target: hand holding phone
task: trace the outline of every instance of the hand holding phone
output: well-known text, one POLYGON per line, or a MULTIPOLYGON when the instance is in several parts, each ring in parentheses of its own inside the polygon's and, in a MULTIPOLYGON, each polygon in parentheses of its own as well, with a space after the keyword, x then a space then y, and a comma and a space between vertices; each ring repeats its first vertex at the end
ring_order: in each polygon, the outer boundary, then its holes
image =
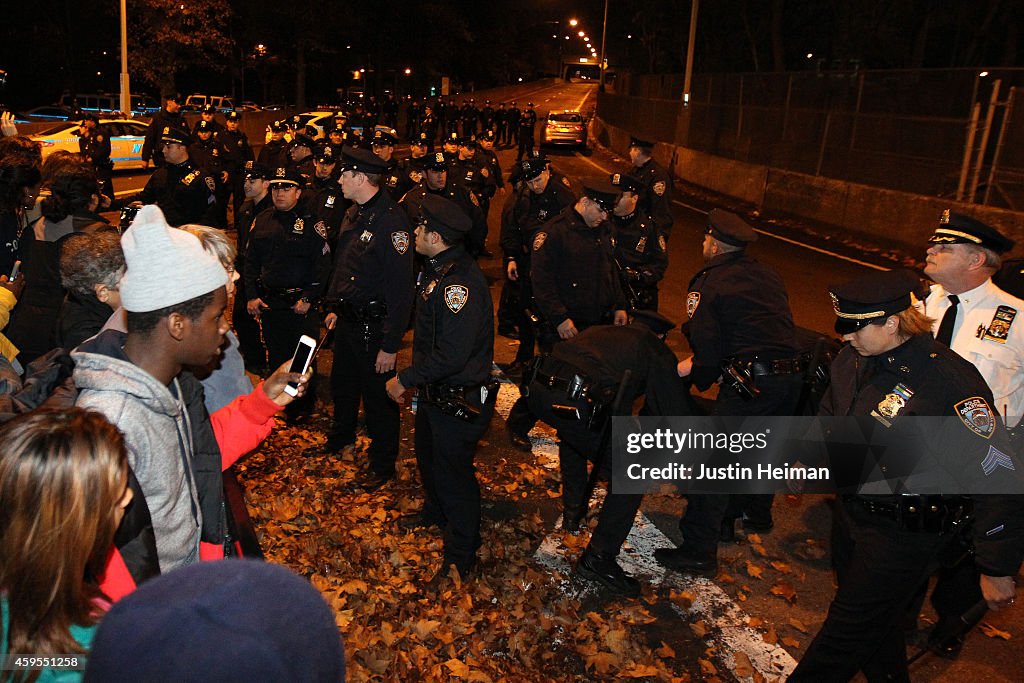
MULTIPOLYGON (((302 335, 299 340, 292 358, 289 370, 292 373, 305 374, 313 360, 314 354, 317 348, 317 341, 311 337, 306 335, 302 335)), ((293 382, 289 382, 283 390, 291 396, 297 396, 298 390, 298 385, 293 382)))

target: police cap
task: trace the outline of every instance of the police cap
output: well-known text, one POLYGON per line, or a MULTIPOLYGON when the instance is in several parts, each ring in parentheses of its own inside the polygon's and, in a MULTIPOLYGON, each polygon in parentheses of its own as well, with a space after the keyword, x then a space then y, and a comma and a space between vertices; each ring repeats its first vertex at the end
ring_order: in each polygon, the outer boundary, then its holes
POLYGON ((165 100, 168 101, 172 101, 176 103, 184 103, 185 99, 180 93, 175 92, 170 94, 166 95, 165 100))
POLYGON ((330 145, 322 145, 317 152, 314 160, 323 164, 333 164, 337 162, 333 147, 330 145))
POLYGON ((425 133, 421 133, 415 137, 410 140, 410 145, 423 146, 425 147, 429 145, 430 140, 429 136, 425 133))
POLYGON ((229 111, 225 116, 226 121, 239 121, 241 117, 238 111, 229 111))
POLYGON ((345 145, 342 150, 342 163, 341 168, 342 172, 347 171, 359 172, 371 174, 380 174, 386 171, 388 167, 387 163, 379 157, 368 150, 361 148, 345 145))
POLYGON ((161 137, 161 141, 166 143, 168 142, 189 146, 191 140, 189 134, 182 130, 175 127, 169 127, 165 126, 162 131, 161 137))
POLYGON ((294 136, 290 144, 290 148, 306 147, 312 151, 315 146, 314 140, 304 133, 296 133, 294 136))
POLYGON ((269 179, 272 187, 276 185, 293 185, 301 188, 304 183, 304 179, 302 175, 297 169, 290 168, 278 167, 269 179))
POLYGON ((835 329, 839 335, 852 333, 875 321, 883 320, 910 307, 912 303, 911 294, 919 288, 919 277, 913 272, 905 268, 889 271, 873 272, 843 284, 829 287, 829 291, 836 316, 835 329))
POLYGON ((216 108, 211 104, 205 104, 201 109, 201 113, 210 114, 216 114, 216 108))
POLYGON ((547 160, 543 159, 523 159, 518 164, 518 179, 529 181, 539 176, 547 167, 547 160))
POLYGON ((483 134, 482 139, 490 142, 494 142, 496 137, 495 133, 492 129, 487 129, 483 134))
POLYGON ((619 173, 615 173, 610 175, 610 183, 622 192, 626 192, 639 193, 644 187, 641 181, 633 176, 619 173))
POLYGON ((453 145, 458 146, 460 142, 460 137, 458 133, 452 132, 444 139, 443 144, 449 144, 453 145))
POLYGON ((443 153, 437 152, 424 158, 423 166, 426 170, 441 171, 447 170, 448 166, 448 163, 443 153))
POLYGON ((245 179, 270 179, 272 175, 270 170, 264 165, 251 161, 247 161, 245 167, 245 179))
POLYGON ((666 317, 655 311, 649 310, 635 310, 633 314, 632 324, 638 324, 647 327, 650 331, 659 336, 666 334, 676 327, 676 323, 666 317))
POLYGON ((215 129, 213 122, 205 121, 199 121, 196 126, 195 131, 196 133, 200 133, 204 132, 209 133, 213 133, 215 129))
POLYGON ((372 145, 383 146, 394 146, 398 140, 397 132, 393 129, 384 130, 382 129, 377 129, 374 132, 371 142, 372 145))
POLYGON ((286 126, 283 121, 277 120, 279 121, 274 121, 270 124, 270 128, 272 132, 283 132, 286 130, 286 126))
POLYGON ((582 183, 583 187, 583 195, 596 203, 604 210, 610 212, 613 210, 616 202, 621 193, 620 189, 603 180, 587 180, 582 183))
POLYGON ((466 135, 459 139, 458 144, 460 146, 468 147, 473 148, 477 146, 476 136, 472 134, 466 135))
POLYGON ((461 242, 472 227, 472 221, 463 209, 453 202, 443 197, 429 193, 424 195, 421 205, 422 218, 428 230, 441 233, 448 242, 461 242))
POLYGON ((632 136, 629 147, 637 147, 649 151, 653 149, 655 145, 655 143, 632 136))
POLYGON ((1006 253, 1013 249, 1015 242, 1004 236, 996 229, 973 218, 946 210, 942 215, 935 231, 928 241, 937 244, 973 244, 987 248, 998 254, 1006 253))
POLYGON ((739 216, 734 213, 718 208, 709 211, 706 233, 723 243, 738 247, 743 247, 757 240, 757 234, 751 226, 739 216))

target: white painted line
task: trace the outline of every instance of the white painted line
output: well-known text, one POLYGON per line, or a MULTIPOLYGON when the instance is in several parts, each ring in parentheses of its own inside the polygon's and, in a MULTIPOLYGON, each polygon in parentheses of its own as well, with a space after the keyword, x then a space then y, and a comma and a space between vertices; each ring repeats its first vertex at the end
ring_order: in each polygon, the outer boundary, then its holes
POLYGON ((119 198, 132 195, 138 194, 143 190, 139 189, 135 189, 131 190, 127 190, 117 191, 114 194, 115 198, 119 198))
MULTIPOLYGON (((712 580, 701 577, 688 577, 675 572, 667 572, 654 558, 654 550, 676 547, 642 512, 638 512, 634 524, 618 557, 619 564, 631 575, 653 584, 688 592, 695 597, 688 611, 673 603, 673 608, 686 623, 699 618, 708 628, 707 640, 714 644, 718 661, 740 681, 752 681, 752 677, 741 678, 735 674, 736 662, 733 652, 743 652, 749 659, 752 666, 765 677, 784 679, 792 672, 797 663, 783 647, 765 642, 758 631, 748 625, 751 618, 712 580)), ((538 563, 566 577, 562 587, 569 595, 580 596, 591 590, 585 582, 574 582, 568 578, 572 571, 572 563, 568 556, 572 552, 563 544, 564 536, 559 518, 554 532, 544 538, 534 556, 538 563)), ((531 432, 533 451, 542 466, 551 469, 558 468, 557 442, 545 425, 531 432)), ((501 385, 495 408, 506 420, 511 407, 520 395, 516 384, 506 382, 501 385)), ((599 487, 593 493, 589 505, 591 510, 598 509, 605 496, 605 490, 599 487)))
MULTIPOLYGON (((880 266, 811 245, 758 228, 754 228, 757 233, 809 250, 841 260, 877 270, 884 271, 891 270, 886 267, 880 266)), ((604 173, 609 175, 612 171, 583 156, 577 152, 577 156, 604 173)), ((673 203, 698 213, 708 213, 702 209, 685 203, 679 200, 672 200, 673 203)))

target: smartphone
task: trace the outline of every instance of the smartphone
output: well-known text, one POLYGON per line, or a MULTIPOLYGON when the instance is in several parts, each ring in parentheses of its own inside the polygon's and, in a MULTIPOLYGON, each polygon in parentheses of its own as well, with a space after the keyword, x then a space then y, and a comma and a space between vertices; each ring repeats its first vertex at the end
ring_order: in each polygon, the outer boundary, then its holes
POLYGON ((13 281, 17 278, 20 273, 20 269, 22 264, 22 260, 16 260, 9 275, 9 281, 13 281))
MULTIPOLYGON (((304 374, 307 370, 312 362, 317 345, 317 341, 311 337, 304 335, 300 337, 289 368, 289 372, 304 374)), ((298 385, 293 382, 289 382, 283 390, 291 396, 296 396, 298 392, 298 385)))

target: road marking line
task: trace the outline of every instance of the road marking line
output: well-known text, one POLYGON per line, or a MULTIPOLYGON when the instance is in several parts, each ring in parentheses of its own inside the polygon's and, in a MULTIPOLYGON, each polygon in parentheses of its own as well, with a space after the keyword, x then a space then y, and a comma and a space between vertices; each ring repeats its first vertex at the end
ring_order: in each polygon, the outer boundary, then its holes
MULTIPOLYGON (((756 232, 778 240, 841 260, 873 269, 883 271, 891 270, 890 268, 870 263, 796 240, 776 234, 760 228, 754 228, 756 232)), ((606 174, 612 174, 611 170, 607 169, 577 152, 578 157, 606 174)), ((695 212, 707 214, 707 211, 678 200, 672 200, 673 203, 695 212)))
MULTIPOLYGON (((639 510, 618 560, 628 574, 654 584, 687 591, 695 597, 690 608, 685 610, 673 603, 673 608, 687 623, 694 617, 701 619, 709 628, 707 641, 714 643, 717 658, 734 676, 745 682, 753 679, 736 677, 736 662, 733 652, 743 652, 756 670, 766 677, 785 678, 792 672, 797 663, 783 647, 765 642, 761 634, 749 625, 750 617, 712 580, 701 577, 686 577, 675 572, 668 572, 654 560, 654 551, 659 548, 674 548, 674 544, 639 510)), ((556 524, 554 532, 544 538, 534 555, 537 562, 567 577, 572 574, 572 562, 566 555, 570 552, 564 544, 560 518, 556 524)), ((539 423, 530 433, 534 454, 542 466, 549 469, 558 469, 557 442, 548 426, 539 423)), ((519 395, 517 385, 504 381, 500 386, 495 408, 505 419, 519 395)), ((562 587, 568 592, 583 594, 591 590, 566 578, 562 587)), ((592 509, 599 507, 605 496, 605 490, 597 487, 588 505, 592 509)))

